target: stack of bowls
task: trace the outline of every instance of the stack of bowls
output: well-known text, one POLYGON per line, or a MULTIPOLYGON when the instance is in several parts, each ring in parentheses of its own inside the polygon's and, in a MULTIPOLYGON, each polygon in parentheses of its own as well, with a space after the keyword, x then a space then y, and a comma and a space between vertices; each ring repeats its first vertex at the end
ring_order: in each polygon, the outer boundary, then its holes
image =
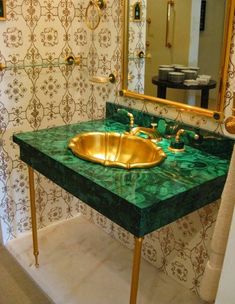
POLYGON ((183 82, 185 78, 185 74, 181 72, 170 72, 168 75, 168 80, 175 83, 181 83, 183 82))
POLYGON ((174 64, 172 65, 159 65, 159 70, 158 68, 159 73, 158 76, 159 80, 165 81, 169 81, 177 83, 181 83, 185 80, 193 80, 197 79, 197 76, 200 69, 198 68, 200 67, 190 67, 184 66, 180 64, 174 64))
POLYGON ((197 77, 197 71, 188 69, 184 70, 181 70, 182 73, 184 73, 185 77, 186 80, 190 79, 194 79, 194 81, 197 77))
POLYGON ((200 68, 199 67, 191 66, 189 66, 188 69, 196 71, 198 75, 200 68))
POLYGON ((159 80, 166 81, 168 80, 168 75, 169 73, 174 71, 174 68, 170 67, 159 67, 158 74, 158 76, 159 80))
POLYGON ((174 66, 172 65, 167 65, 163 64, 165 65, 159 65, 159 68, 174 68, 174 66))
POLYGON ((180 72, 183 70, 187 69, 187 67, 182 65, 177 65, 179 64, 175 65, 174 66, 175 71, 180 72))

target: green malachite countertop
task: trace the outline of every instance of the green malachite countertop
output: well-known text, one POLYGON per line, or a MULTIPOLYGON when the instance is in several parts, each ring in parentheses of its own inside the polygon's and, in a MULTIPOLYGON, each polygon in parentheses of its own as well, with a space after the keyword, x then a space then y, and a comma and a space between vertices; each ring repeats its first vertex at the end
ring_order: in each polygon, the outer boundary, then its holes
POLYGON ((173 153, 168 150, 168 141, 164 139, 160 144, 167 155, 166 161, 155 167, 146 169, 133 169, 129 171, 123 169, 106 167, 83 160, 73 155, 67 146, 70 139, 80 132, 95 131, 115 131, 122 132, 126 129, 125 125, 110 119, 93 121, 30 132, 21 133, 13 136, 13 141, 20 146, 20 159, 48 178, 98 211, 136 236, 143 236, 215 200, 220 198, 225 181, 229 164, 228 160, 217 157, 186 145, 186 151, 182 153, 173 153))

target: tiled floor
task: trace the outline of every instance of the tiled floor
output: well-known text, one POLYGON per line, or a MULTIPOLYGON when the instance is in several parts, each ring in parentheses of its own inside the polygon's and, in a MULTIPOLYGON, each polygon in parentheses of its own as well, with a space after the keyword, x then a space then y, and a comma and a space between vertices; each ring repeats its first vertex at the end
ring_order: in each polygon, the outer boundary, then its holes
MULTIPOLYGON (((39 248, 40 252, 39 259, 40 266, 37 270, 34 266, 34 259, 32 253, 32 247, 31 234, 24 235, 17 239, 10 241, 7 246, 10 251, 25 269, 56 304, 129 304, 129 299, 130 281, 132 261, 132 251, 128 249, 82 217, 82 215, 73 219, 61 222, 40 230, 39 235, 39 248)), ((158 272, 157 269, 142 259, 141 266, 141 272, 138 297, 138 304, 199 304, 204 303, 197 296, 188 291, 170 278, 163 274, 158 272)))

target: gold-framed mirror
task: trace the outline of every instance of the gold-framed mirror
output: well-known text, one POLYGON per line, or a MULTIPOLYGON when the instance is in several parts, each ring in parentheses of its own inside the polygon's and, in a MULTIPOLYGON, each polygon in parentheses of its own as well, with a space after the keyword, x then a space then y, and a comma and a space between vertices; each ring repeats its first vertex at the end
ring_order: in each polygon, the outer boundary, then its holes
POLYGON ((133 0, 124 0, 123 54, 122 86, 121 95, 127 97, 155 102, 198 114, 220 120, 224 118, 223 110, 224 106, 228 71, 235 5, 235 0, 133 0), (141 20, 136 22, 134 14, 137 1, 141 8, 141 20), (177 78, 182 76, 187 79, 188 70, 195 72, 187 81, 177 78))
POLYGON ((0 21, 2 20, 6 20, 6 0, 0 0, 0 21))

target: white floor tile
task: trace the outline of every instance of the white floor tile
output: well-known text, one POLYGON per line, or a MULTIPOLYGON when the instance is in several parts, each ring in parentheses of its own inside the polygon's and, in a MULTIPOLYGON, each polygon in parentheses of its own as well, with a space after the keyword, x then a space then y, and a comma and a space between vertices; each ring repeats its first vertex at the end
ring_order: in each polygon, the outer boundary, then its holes
MULTIPOLYGON (((89 223, 82 215, 72 219, 54 224, 39 231, 39 260, 40 266, 38 270, 34 266, 34 258, 32 252, 32 242, 31 233, 24 234, 20 237, 9 242, 7 247, 25 269, 56 304, 129 304, 130 282, 133 252, 112 238, 94 225, 89 223)), ((142 259, 141 264, 140 280, 138 298, 138 304, 199 304, 203 303, 197 296, 191 293, 172 279, 161 273, 154 267, 142 259)))

